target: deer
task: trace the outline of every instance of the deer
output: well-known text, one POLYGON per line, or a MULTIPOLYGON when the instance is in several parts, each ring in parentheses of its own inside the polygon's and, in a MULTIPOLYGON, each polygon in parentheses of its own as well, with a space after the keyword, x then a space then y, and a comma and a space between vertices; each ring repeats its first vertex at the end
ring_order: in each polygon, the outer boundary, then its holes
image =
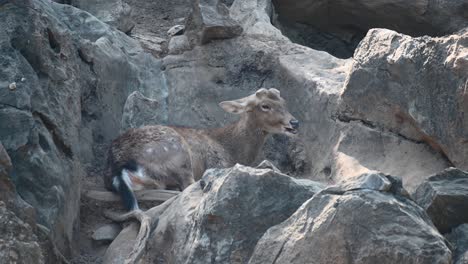
POLYGON ((108 172, 105 179, 106 187, 120 195, 124 205, 128 211, 139 210, 138 202, 133 191, 145 189, 160 189, 173 188, 183 190, 200 179, 207 168, 226 168, 237 164, 250 165, 254 162, 261 150, 269 134, 284 134, 291 136, 298 133, 299 121, 291 115, 287 109, 285 101, 280 95, 280 91, 274 88, 262 88, 249 96, 236 100, 220 102, 219 106, 227 112, 241 116, 237 122, 218 128, 200 129, 173 126, 153 125, 130 129, 115 139, 111 144, 108 156, 108 172))

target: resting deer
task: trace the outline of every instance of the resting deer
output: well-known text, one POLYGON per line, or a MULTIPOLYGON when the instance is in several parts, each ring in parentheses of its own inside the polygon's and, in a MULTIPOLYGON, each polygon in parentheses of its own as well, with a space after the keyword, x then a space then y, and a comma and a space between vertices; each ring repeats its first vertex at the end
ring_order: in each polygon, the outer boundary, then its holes
POLYGON ((131 211, 139 208, 133 191, 147 188, 160 189, 171 187, 177 187, 182 190, 194 182, 200 179, 206 169, 216 167, 230 167, 237 163, 251 165, 259 153, 266 139, 267 135, 271 133, 296 134, 300 123, 288 112, 284 100, 277 89, 269 89, 261 88, 254 94, 237 100, 220 102, 220 106, 227 112, 240 115, 240 119, 236 122, 221 128, 209 129, 198 129, 163 126, 147 126, 129 130, 113 141, 108 156, 109 173, 106 177, 106 187, 120 193, 126 208, 131 211))

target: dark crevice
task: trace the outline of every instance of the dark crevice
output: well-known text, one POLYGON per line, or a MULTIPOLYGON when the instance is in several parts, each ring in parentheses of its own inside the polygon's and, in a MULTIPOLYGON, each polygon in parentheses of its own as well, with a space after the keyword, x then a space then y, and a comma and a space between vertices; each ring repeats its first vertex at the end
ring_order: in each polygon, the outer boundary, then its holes
POLYGON ((74 157, 73 153, 70 146, 68 146, 62 138, 58 135, 56 126, 48 117, 43 114, 39 112, 34 111, 32 114, 41 121, 52 136, 54 143, 61 152, 66 156, 71 159, 74 157))
POLYGON ((13 105, 5 103, 0 103, 0 106, 4 106, 2 107, 0 107, 1 108, 5 108, 9 107, 7 108, 12 108, 22 111, 27 111, 27 109, 23 109, 13 105))
POLYGON ((353 56, 354 51, 370 29, 375 28, 384 28, 396 31, 414 37, 418 37, 427 35, 433 37, 442 36, 465 28, 468 24, 468 18, 465 4, 460 1, 450 1, 446 4, 434 3, 427 5, 420 1, 410 1, 406 3, 394 3, 390 1, 323 1, 293 0, 272 0, 276 14, 272 14, 272 24, 281 30, 284 35, 294 42, 318 50, 325 51, 338 58, 348 58, 353 56))
POLYGON ((55 36, 53 32, 48 28, 47 29, 47 35, 49 43, 50 46, 52 50, 56 53, 60 53, 61 49, 60 45, 55 36))
MULTIPOLYGON (((385 129, 378 125, 370 121, 348 116, 342 115, 338 115, 331 118, 334 122, 340 121, 338 122, 350 123, 351 121, 355 121, 373 130, 380 132, 386 132, 403 140, 411 142, 417 144, 424 144, 429 148, 436 153, 439 153, 444 160, 450 167, 456 167, 451 161, 441 146, 434 142, 430 142, 427 140, 416 140, 408 137, 400 133, 393 131, 390 129, 385 129)), ((430 138, 426 135, 423 135, 423 138, 430 138)))

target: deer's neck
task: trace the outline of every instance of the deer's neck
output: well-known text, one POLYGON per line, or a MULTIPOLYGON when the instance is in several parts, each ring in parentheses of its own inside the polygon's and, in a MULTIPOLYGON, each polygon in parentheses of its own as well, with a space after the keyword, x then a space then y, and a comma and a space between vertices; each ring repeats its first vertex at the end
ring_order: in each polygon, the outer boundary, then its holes
POLYGON ((211 130, 209 134, 214 139, 219 142, 222 146, 232 158, 232 162, 247 165, 251 165, 255 160, 262 148, 268 134, 261 129, 257 127, 256 122, 245 116, 238 121, 232 124, 219 128, 211 130))

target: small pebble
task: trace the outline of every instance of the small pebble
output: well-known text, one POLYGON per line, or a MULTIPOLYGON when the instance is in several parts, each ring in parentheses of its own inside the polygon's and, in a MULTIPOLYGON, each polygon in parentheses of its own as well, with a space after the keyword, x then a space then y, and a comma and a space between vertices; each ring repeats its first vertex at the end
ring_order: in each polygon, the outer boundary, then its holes
POLYGON ((21 79, 21 83, 22 82, 26 81, 26 78, 22 77, 21 79))
POLYGON ((9 87, 10 90, 15 90, 17 87, 16 82, 14 82, 10 84, 9 87))

